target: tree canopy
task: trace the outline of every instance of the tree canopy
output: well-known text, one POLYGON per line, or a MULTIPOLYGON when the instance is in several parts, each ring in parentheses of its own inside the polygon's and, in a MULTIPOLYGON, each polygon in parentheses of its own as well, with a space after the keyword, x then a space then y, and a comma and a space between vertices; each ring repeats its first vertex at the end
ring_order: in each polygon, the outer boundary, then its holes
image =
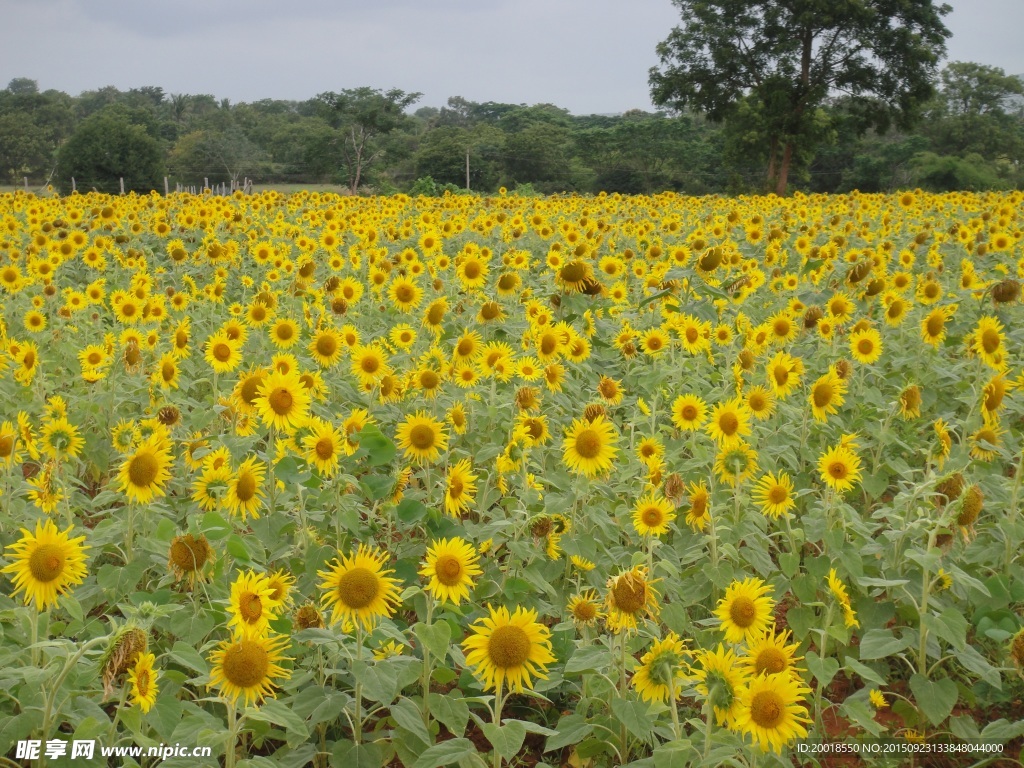
POLYGON ((922 105, 932 96, 935 71, 950 33, 941 20, 951 8, 924 0, 672 0, 680 11, 682 23, 656 48, 662 67, 650 70, 651 97, 657 105, 700 110, 716 121, 745 124, 741 133, 747 140, 754 134, 767 160, 768 181, 780 195, 786 191, 790 168, 795 159, 808 163, 816 147, 829 137, 827 116, 820 111, 832 94, 845 94, 860 117, 860 129, 876 128, 884 131, 890 124, 909 125, 922 105))

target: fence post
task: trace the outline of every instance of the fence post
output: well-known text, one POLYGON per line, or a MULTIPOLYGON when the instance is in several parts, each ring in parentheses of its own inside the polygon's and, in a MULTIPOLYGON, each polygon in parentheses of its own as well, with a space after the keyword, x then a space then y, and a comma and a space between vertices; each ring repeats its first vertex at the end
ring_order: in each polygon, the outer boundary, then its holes
POLYGON ((169 184, 168 177, 164 176, 164 181, 165 197, 169 195, 169 184))
POLYGON ((23 177, 24 181, 24 185, 26 192, 30 189, 29 188, 28 179, 27 176, 23 177))
POLYGON ((77 191, 76 188, 76 184, 75 179, 72 175, 71 179, 72 187, 72 191, 73 193, 77 191))
POLYGON ((204 186, 203 184, 204 191, 209 188, 209 184, 208 177, 204 177, 204 186))
POLYGON ((119 177, 120 187, 120 194, 123 195, 125 194, 124 181, 123 177, 119 177))

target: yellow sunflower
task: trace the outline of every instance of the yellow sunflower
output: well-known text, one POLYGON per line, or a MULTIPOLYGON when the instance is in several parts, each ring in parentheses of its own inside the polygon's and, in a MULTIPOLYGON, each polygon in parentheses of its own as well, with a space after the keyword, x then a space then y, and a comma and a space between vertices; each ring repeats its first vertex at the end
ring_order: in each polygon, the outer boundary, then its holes
POLYGON ((388 576, 393 571, 382 568, 388 559, 387 553, 361 544, 356 553, 343 556, 336 560, 329 570, 317 572, 324 580, 318 587, 326 592, 322 598, 323 606, 332 608, 332 624, 357 623, 365 629, 372 629, 378 618, 390 616, 400 602, 398 588, 401 582, 388 576))
POLYGON ((567 431, 563 444, 563 461, 567 467, 576 472, 591 478, 608 472, 611 468, 613 460, 619 449, 615 446, 617 434, 613 425, 601 415, 592 421, 575 420, 567 431))
POLYGON ((22 539, 8 546, 7 557, 13 561, 3 568, 0 572, 13 574, 12 580, 15 588, 11 596, 24 592, 24 601, 26 605, 34 603, 37 610, 41 612, 56 604, 58 597, 68 592, 70 587, 81 584, 86 577, 85 552, 90 546, 82 544, 86 537, 69 538, 72 527, 60 532, 51 520, 37 521, 35 533, 22 528, 22 539))
POLYGON ((135 447, 132 454, 125 459, 120 468, 118 478, 120 490, 125 493, 130 502, 145 504, 157 497, 165 494, 165 485, 170 478, 170 467, 172 462, 171 447, 165 435, 159 432, 155 432, 135 447))
POLYGON ((637 501, 632 514, 632 522, 639 535, 646 536, 659 536, 668 532, 670 523, 677 517, 672 502, 657 494, 649 493, 637 501))
POLYGON ((427 550, 423 566, 417 573, 430 580, 426 588, 439 602, 450 602, 458 606, 463 600, 470 600, 470 591, 474 586, 474 577, 481 575, 482 571, 478 564, 479 556, 474 547, 463 539, 457 538, 434 540, 427 550))
POLYGON ((208 658, 211 664, 210 685, 218 687, 222 696, 234 705, 240 697, 247 706, 255 704, 272 695, 276 680, 289 678, 291 673, 279 664, 291 660, 283 656, 283 652, 290 644, 289 637, 268 635, 237 638, 223 642, 208 658))
POLYGON ((672 406, 672 423, 679 429, 685 431, 694 431, 702 427, 706 418, 707 407, 704 401, 696 395, 686 394, 677 397, 672 406))
POLYGON ((410 415, 399 425, 396 435, 397 444, 404 452, 405 458, 419 463, 436 461, 439 457, 441 452, 447 449, 448 436, 443 423, 430 416, 424 411, 418 411, 414 414, 410 415))
POLYGON ((315 466, 324 477, 331 477, 337 472, 340 456, 345 450, 346 439, 342 432, 330 422, 313 418, 309 424, 311 433, 302 438, 302 445, 305 451, 306 459, 315 466))
POLYGON ((751 680, 748 686, 740 691, 738 711, 735 722, 735 729, 751 736, 754 742, 763 751, 781 753, 785 745, 798 738, 805 738, 808 734, 804 724, 811 722, 805 707, 800 700, 811 693, 804 683, 786 672, 767 675, 761 675, 751 680))
POLYGON ((737 398, 727 402, 716 404, 713 409, 710 420, 705 428, 706 432, 724 449, 729 449, 741 443, 743 437, 750 434, 750 413, 742 399, 737 398))
POLYGON ((787 644, 791 637, 789 629, 778 634, 772 625, 767 631, 748 643, 748 648, 739 661, 747 670, 751 677, 767 674, 789 673, 795 676, 799 673, 795 663, 802 658, 795 655, 800 643, 787 644))
POLYGON ((259 510, 263 503, 264 492, 262 488, 266 473, 266 466, 255 457, 251 456, 242 463, 228 484, 224 497, 223 503, 232 514, 240 516, 244 522, 249 514, 256 518, 260 517, 259 510))
POLYGON ((675 632, 669 632, 663 639, 655 640, 640 660, 640 665, 632 676, 631 684, 644 701, 667 702, 670 698, 674 701, 679 699, 690 679, 688 659, 691 655, 685 646, 685 642, 675 632))
POLYGON ((131 703, 138 706, 143 713, 148 713, 155 702, 158 691, 157 680, 158 676, 154 668, 155 658, 154 653, 140 653, 133 667, 128 672, 127 676, 130 689, 131 703))
POLYGON ((866 328, 850 333, 850 348, 851 354, 858 362, 868 365, 872 364, 880 358, 882 351, 882 341, 879 332, 873 328, 866 328))
POLYGON ((748 642, 756 638, 764 632, 773 618, 774 601, 766 596, 772 588, 756 577, 752 577, 741 581, 733 582, 726 590, 715 611, 716 617, 722 622, 721 627, 727 642, 734 643, 748 642))
POLYGON ((343 345, 340 335, 336 330, 330 327, 319 329, 309 343, 308 348, 311 355, 322 368, 332 368, 341 358, 343 345))
POLYGON ((820 457, 818 466, 820 476, 828 487, 839 493, 849 490, 860 480, 860 471, 861 463, 859 457, 851 450, 840 443, 831 448, 820 457))
POLYGON ((285 432, 291 432, 304 425, 308 417, 312 397, 302 382, 297 371, 283 372, 276 368, 267 374, 257 388, 257 395, 252 402, 263 423, 285 432))
MULTIPOLYGON (((570 599, 566 607, 567 612, 577 627, 592 627, 605 616, 596 593, 593 589, 587 589, 570 599)), ((576 564, 577 560, 583 560, 577 556, 572 556, 571 560, 576 564)))
POLYGON ((767 473, 761 478, 752 490, 752 498, 761 508, 764 514, 776 519, 796 505, 793 496, 793 484, 788 474, 782 471, 777 476, 772 473, 767 473))
POLYGON ((659 614, 658 593, 654 586, 658 580, 648 580, 646 567, 636 566, 608 580, 606 603, 608 613, 607 624, 615 632, 636 629, 638 620, 646 616, 654 618, 659 614))
POLYGON ((715 650, 703 649, 696 652, 693 675, 697 682, 694 689, 709 700, 715 713, 717 725, 722 726, 734 727, 740 712, 740 696, 748 681, 748 676, 735 653, 732 649, 726 650, 720 643, 715 650))
POLYGON ((507 690, 520 693, 532 686, 533 678, 547 679, 547 666, 556 660, 552 652, 549 629, 536 621, 538 612, 518 607, 511 613, 506 607, 495 608, 488 606, 489 616, 482 618, 471 628, 473 633, 462 642, 467 664, 484 684, 484 690, 500 689, 507 684, 507 690))
POLYGON ((838 413, 838 407, 843 405, 847 388, 846 381, 839 377, 833 365, 827 373, 818 378, 812 386, 808 399, 812 410, 812 414, 816 421, 825 422, 828 416, 838 413))
POLYGON ((445 511, 450 515, 457 518, 463 513, 467 511, 475 496, 477 475, 472 472, 470 460, 464 459, 449 468, 446 484, 444 503, 445 511))
POLYGON ((274 588, 267 577, 251 570, 244 573, 240 573, 233 583, 231 588, 229 609, 230 619, 227 625, 237 638, 266 635, 269 629, 269 622, 277 618, 276 610, 282 606, 281 601, 274 599, 274 588))

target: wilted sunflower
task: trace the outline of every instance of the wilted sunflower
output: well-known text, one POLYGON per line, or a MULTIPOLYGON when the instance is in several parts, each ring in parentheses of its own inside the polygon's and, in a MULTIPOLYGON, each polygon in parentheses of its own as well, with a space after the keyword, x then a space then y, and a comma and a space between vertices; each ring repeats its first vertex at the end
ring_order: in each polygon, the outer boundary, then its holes
POLYGON ((435 540, 427 550, 423 566, 418 574, 430 580, 426 588, 439 602, 451 602, 457 605, 470 598, 470 589, 474 587, 474 578, 483 572, 478 564, 479 556, 474 547, 463 539, 457 537, 450 540, 446 539, 435 540))
POLYGON ((267 635, 238 638, 222 642, 209 658, 212 668, 210 674, 210 685, 219 687, 222 696, 234 705, 240 697, 247 706, 255 704, 272 695, 275 679, 287 679, 292 674, 279 664, 289 660, 281 653, 291 644, 287 637, 267 635))
POLYGON ((394 572, 383 568, 388 558, 387 553, 361 544, 355 554, 339 555, 329 570, 317 572, 324 580, 318 587, 326 591, 321 600, 324 606, 332 608, 332 625, 348 621, 356 622, 365 629, 371 629, 380 617, 390 616, 400 602, 398 588, 401 582, 386 575, 394 572))
POLYGON ((645 616, 655 618, 659 614, 658 593, 654 586, 657 580, 648 580, 646 568, 637 566, 608 580, 606 603, 608 613, 607 624, 613 631, 636 630, 638 619, 642 620, 645 616))
POLYGON ((154 432, 137 446, 132 454, 125 459, 120 468, 118 478, 120 489, 127 496, 129 501, 144 504, 165 493, 164 486, 170 478, 170 468, 172 461, 171 446, 165 435, 160 432, 154 432))
POLYGON ((667 702, 670 698, 677 701, 684 691, 686 683, 690 680, 688 660, 691 654, 685 647, 685 642, 673 632, 669 632, 663 639, 655 640, 640 660, 640 665, 632 677, 631 684, 644 701, 667 702))
POLYGON ((214 552, 205 535, 187 534, 183 536, 176 536, 171 543, 168 556, 168 565, 178 581, 185 577, 192 586, 196 581, 205 579, 204 570, 207 564, 214 559, 214 552))
POLYGON ((533 678, 547 679, 547 666, 555 661, 551 648, 549 628, 537 622, 537 612, 519 607, 512 613, 505 607, 495 608, 488 606, 488 614, 471 627, 473 633, 462 642, 467 664, 484 684, 484 690, 493 690, 507 685, 507 691, 521 692, 532 687, 533 678))
POLYGON ((592 421, 575 420, 567 431, 563 444, 563 461, 570 469, 587 477, 594 477, 607 472, 610 468, 618 449, 615 445, 617 434, 613 425, 601 415, 592 421))
POLYGON ((0 572, 13 574, 12 581, 15 588, 11 596, 24 592, 24 604, 34 603, 37 610, 41 612, 56 604, 58 597, 68 592, 70 587, 82 583, 86 577, 85 551, 90 546, 82 544, 86 537, 69 538, 72 527, 60 532, 51 520, 37 521, 35 533, 22 528, 22 539, 8 546, 7 557, 13 561, 3 568, 0 572))
POLYGON ((756 577, 752 577, 741 581, 732 582, 719 602, 714 614, 722 622, 721 627, 727 642, 734 643, 749 642, 762 634, 773 619, 774 600, 766 596, 772 588, 756 577))
POLYGON ((399 425, 396 435, 396 441, 399 447, 403 449, 406 458, 420 463, 437 461, 441 452, 447 449, 447 442, 448 438, 444 428, 444 424, 430 416, 424 411, 418 411, 414 414, 410 415, 399 425))

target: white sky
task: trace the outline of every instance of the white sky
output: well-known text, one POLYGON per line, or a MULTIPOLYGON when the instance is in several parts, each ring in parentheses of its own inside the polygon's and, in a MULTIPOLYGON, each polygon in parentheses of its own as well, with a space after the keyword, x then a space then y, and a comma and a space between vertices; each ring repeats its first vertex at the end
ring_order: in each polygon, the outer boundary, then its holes
MULTIPOLYGON (((472 100, 531 104, 549 102, 579 114, 621 112, 632 108, 651 109, 647 81, 649 68, 657 64, 655 47, 680 19, 670 0, 291 0, 0 0, 0 26, 4 31, 0 55, 0 88, 17 76, 36 80, 41 90, 53 88, 73 95, 112 84, 122 90, 146 85, 161 86, 166 93, 207 93, 236 102, 269 98, 303 100, 322 92, 365 86, 423 92, 418 106, 442 106, 450 95, 472 100)), ((1024 0, 948 0, 954 9, 944 20, 954 36, 948 41, 948 60, 971 61, 1003 68, 1009 74, 1024 74, 1024 0)))

